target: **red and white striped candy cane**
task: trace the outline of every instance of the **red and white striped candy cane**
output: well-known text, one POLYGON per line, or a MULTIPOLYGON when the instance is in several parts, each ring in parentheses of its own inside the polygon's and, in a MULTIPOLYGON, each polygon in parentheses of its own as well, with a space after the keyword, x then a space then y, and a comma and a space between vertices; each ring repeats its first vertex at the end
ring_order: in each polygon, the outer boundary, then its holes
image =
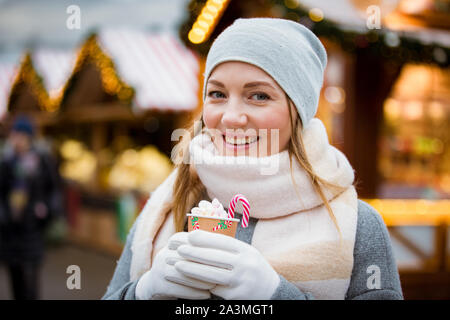
POLYGON ((200 227, 198 221, 198 217, 191 217, 191 219, 193 223, 193 230, 197 230, 201 228, 200 227))
POLYGON ((236 194, 232 199, 229 204, 228 213, 228 217, 230 218, 234 218, 234 214, 237 203, 239 201, 242 203, 244 211, 243 212, 242 221, 242 225, 243 229, 248 227, 249 216, 250 206, 249 202, 244 195, 240 194, 236 194))
MULTIPOLYGON (((223 226, 221 225, 215 225, 217 226, 213 227, 213 231, 216 231, 223 228, 223 226)), ((230 228, 232 224, 232 221, 228 221, 224 222, 228 228, 230 228)))
POLYGON ((197 230, 201 228, 200 227, 198 221, 195 221, 194 223, 193 230, 197 230))

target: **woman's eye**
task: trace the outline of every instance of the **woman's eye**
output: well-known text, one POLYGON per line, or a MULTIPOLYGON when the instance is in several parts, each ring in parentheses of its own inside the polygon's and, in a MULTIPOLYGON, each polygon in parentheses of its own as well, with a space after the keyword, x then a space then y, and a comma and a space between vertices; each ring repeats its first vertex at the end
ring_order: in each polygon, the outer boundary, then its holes
POLYGON ((212 91, 208 93, 208 96, 212 98, 222 98, 224 97, 223 93, 222 93, 219 91, 212 91))
POLYGON ((267 94, 263 93, 256 93, 251 96, 252 97, 257 96, 257 100, 262 101, 271 99, 270 98, 267 94))

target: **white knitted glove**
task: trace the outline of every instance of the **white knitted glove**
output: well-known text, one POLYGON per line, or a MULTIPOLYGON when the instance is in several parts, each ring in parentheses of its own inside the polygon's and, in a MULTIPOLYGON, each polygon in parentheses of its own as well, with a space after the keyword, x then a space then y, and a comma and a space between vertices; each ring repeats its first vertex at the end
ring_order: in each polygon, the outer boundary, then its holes
POLYGON ((270 299, 280 283, 279 275, 275 271, 256 248, 243 242, 225 235, 217 234, 199 230, 189 232, 188 238, 189 244, 184 244, 178 247, 178 252, 181 256, 190 261, 180 260, 175 263, 175 269, 186 276, 203 281, 218 284, 209 291, 214 294, 225 299, 258 299, 265 300, 270 299))
POLYGON ((177 248, 182 244, 187 242, 187 232, 180 232, 174 234, 169 240, 167 246, 162 249, 155 257, 151 269, 144 274, 139 280, 136 286, 135 293, 136 299, 140 300, 161 299, 174 299, 178 298, 187 299, 206 299, 210 298, 210 293, 208 290, 215 286, 213 284, 204 282, 200 280, 189 278, 178 272, 174 267, 175 262, 185 260, 177 254, 177 248))

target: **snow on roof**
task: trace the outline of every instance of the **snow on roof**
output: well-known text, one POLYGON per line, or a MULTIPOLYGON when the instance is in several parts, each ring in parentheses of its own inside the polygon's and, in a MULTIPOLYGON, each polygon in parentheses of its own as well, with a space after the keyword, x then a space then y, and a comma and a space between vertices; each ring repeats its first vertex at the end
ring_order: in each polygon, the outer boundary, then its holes
POLYGON ((183 45, 177 37, 170 33, 147 33, 135 30, 109 30, 101 30, 98 35, 98 42, 104 52, 110 56, 114 63, 118 74, 123 81, 135 89, 134 105, 139 110, 147 110, 151 109, 184 111, 196 109, 198 101, 198 83, 199 61, 195 54, 183 45))

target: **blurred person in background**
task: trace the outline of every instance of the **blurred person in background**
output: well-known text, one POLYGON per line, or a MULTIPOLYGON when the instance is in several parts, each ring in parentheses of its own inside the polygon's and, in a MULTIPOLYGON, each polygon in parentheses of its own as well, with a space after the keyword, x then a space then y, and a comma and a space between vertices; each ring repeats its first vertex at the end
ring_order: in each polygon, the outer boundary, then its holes
POLYGON ((0 155, 0 261, 4 262, 8 268, 14 299, 19 300, 31 300, 39 298, 39 287, 40 267, 42 263, 45 249, 45 231, 50 222, 62 212, 62 197, 60 179, 56 165, 51 155, 35 146, 34 139, 34 127, 30 119, 24 116, 20 116, 15 119, 6 142, 0 155))

